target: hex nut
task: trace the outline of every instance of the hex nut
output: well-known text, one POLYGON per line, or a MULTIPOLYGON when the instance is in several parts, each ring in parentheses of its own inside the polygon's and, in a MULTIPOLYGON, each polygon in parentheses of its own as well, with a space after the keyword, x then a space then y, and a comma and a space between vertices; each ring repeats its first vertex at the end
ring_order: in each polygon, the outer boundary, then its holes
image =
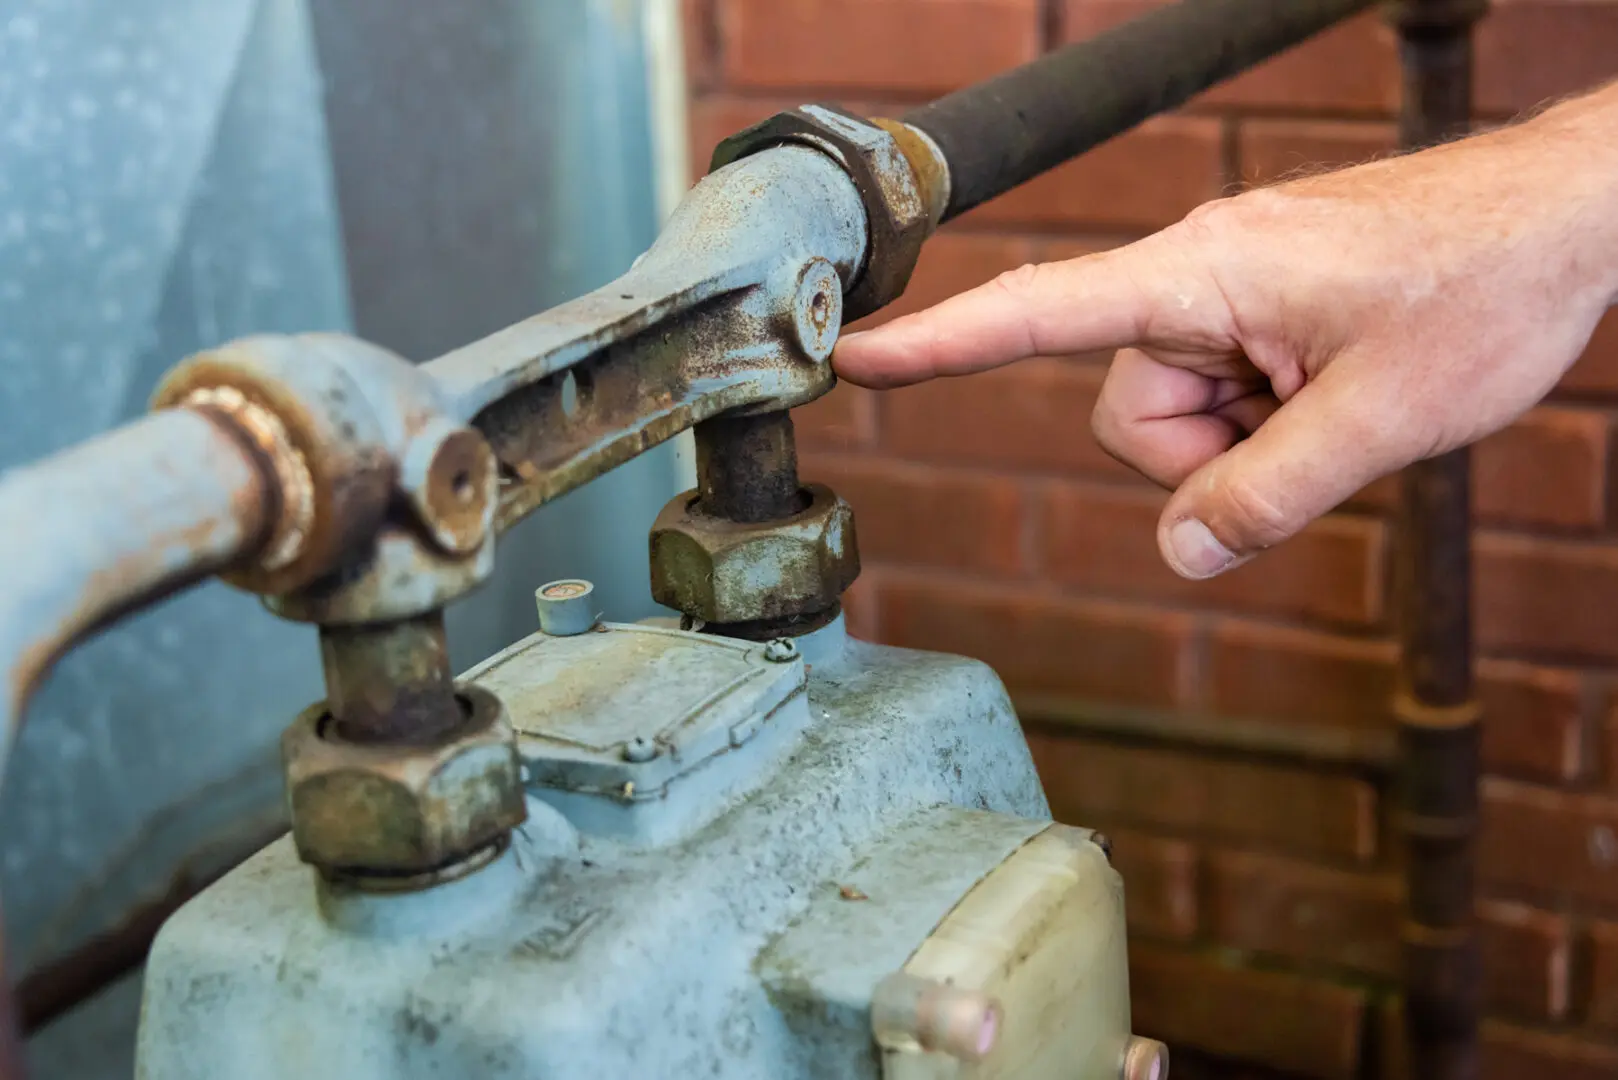
POLYGON ((669 503, 654 523, 650 535, 652 591, 656 601, 706 623, 740 623, 822 613, 834 606, 860 573, 852 508, 822 484, 804 485, 811 504, 796 516, 777 521, 743 524, 703 514, 696 491, 685 492, 669 503))
POLYGON ((722 141, 714 151, 710 172, 758 152, 785 144, 807 145, 828 154, 845 169, 854 183, 867 213, 868 247, 865 262, 844 297, 843 323, 850 323, 887 305, 904 292, 926 239, 937 223, 917 173, 896 136, 882 126, 832 106, 809 105, 779 113, 722 141))
POLYGON ((490 845, 527 818, 514 732, 497 696, 473 685, 461 685, 456 694, 466 711, 466 722, 442 743, 427 745, 355 744, 336 739, 325 702, 304 711, 283 735, 282 752, 293 838, 300 858, 331 876, 348 877, 411 875, 433 872, 490 845))

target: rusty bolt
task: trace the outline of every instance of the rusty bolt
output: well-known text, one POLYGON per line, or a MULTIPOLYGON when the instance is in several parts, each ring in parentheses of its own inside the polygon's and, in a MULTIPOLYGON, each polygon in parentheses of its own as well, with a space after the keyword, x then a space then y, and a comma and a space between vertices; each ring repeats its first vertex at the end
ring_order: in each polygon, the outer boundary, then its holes
POLYGON ((816 257, 808 262, 798 273, 792 301, 791 314, 794 337, 806 358, 815 363, 822 363, 830 356, 842 325, 843 298, 841 281, 833 264, 824 258, 816 257))
POLYGON ((300 858, 331 876, 363 880, 430 873, 478 853, 527 819, 514 733, 498 698, 482 688, 466 685, 456 689, 466 722, 432 744, 351 743, 338 738, 324 703, 305 711, 283 735, 282 749, 293 836, 300 858))
POLYGON ((650 538, 653 599, 705 623, 735 623, 780 619, 821 613, 831 609, 860 573, 852 510, 845 502, 824 486, 811 484, 803 488, 810 499, 808 507, 794 516, 771 522, 743 523, 709 516, 701 511, 695 490, 676 497, 654 521, 650 538))
POLYGON ((1169 1051, 1167 1046, 1161 1042, 1132 1035, 1126 1047, 1120 1072, 1121 1080, 1169 1080, 1169 1051))
MULTIPOLYGON (((938 221, 933 211, 936 184, 925 184, 902 144, 888 128, 831 106, 809 105, 783 112, 722 141, 713 154, 711 171, 758 152, 785 144, 808 145, 835 159, 850 176, 866 210, 868 237, 867 259, 845 294, 843 319, 851 322, 886 305, 904 292, 926 239, 938 221)), ((924 147, 923 140, 914 140, 913 147, 924 147)))
POLYGON ((435 543, 451 554, 464 554, 474 551, 483 543, 492 524, 498 479, 493 453, 481 433, 440 418, 431 422, 410 444, 401 460, 400 485, 435 543))

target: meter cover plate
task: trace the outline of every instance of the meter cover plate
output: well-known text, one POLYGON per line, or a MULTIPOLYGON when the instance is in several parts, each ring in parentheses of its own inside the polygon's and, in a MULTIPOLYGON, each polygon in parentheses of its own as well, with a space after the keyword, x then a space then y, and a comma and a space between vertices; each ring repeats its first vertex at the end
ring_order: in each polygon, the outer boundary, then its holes
POLYGON ((744 745, 785 701, 802 691, 805 675, 801 659, 783 663, 765 660, 763 644, 642 625, 604 623, 595 631, 561 638, 536 633, 471 670, 465 678, 499 695, 513 721, 530 784, 576 792, 640 798, 652 797, 677 777, 711 758, 744 745), (656 748, 648 760, 630 760, 648 755, 628 749, 637 738, 656 748))

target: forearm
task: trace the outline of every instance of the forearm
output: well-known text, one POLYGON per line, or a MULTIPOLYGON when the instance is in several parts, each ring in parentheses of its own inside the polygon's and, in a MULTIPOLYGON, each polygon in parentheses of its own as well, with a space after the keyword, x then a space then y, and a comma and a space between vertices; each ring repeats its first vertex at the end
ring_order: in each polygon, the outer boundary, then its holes
MULTIPOLYGON (((1476 169, 1500 178, 1493 192, 1499 203, 1492 212, 1456 205, 1453 212, 1463 220, 1476 212, 1480 226, 1497 228, 1505 255, 1522 245, 1533 258, 1544 260, 1547 283, 1574 290, 1595 290, 1606 308, 1618 301, 1618 85, 1617 81, 1585 95, 1561 101, 1529 117, 1473 139, 1479 159, 1466 160, 1464 143, 1432 151, 1436 179, 1448 179, 1453 187, 1465 191, 1471 186, 1455 182, 1455 173, 1476 169)), ((1478 194, 1486 197, 1491 191, 1486 187, 1478 194)))

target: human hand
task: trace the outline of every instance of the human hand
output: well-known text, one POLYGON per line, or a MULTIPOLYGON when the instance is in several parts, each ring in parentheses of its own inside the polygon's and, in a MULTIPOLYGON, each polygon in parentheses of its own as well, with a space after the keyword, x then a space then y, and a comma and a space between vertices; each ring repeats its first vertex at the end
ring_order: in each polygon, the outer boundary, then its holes
POLYGON ((1110 453, 1174 492, 1158 525, 1159 549, 1172 569, 1191 579, 1217 575, 1291 536, 1369 483, 1410 463, 1469 443, 1509 424, 1546 394, 1582 351, 1618 285, 1618 100, 1611 91, 1555 108, 1534 120, 1433 150, 1303 179, 1207 204, 1176 226, 1131 246, 1066 262, 1024 267, 925 311, 842 340, 833 356, 840 376, 877 389, 985 370, 1029 357, 1118 349, 1091 422, 1098 440, 1110 453))

